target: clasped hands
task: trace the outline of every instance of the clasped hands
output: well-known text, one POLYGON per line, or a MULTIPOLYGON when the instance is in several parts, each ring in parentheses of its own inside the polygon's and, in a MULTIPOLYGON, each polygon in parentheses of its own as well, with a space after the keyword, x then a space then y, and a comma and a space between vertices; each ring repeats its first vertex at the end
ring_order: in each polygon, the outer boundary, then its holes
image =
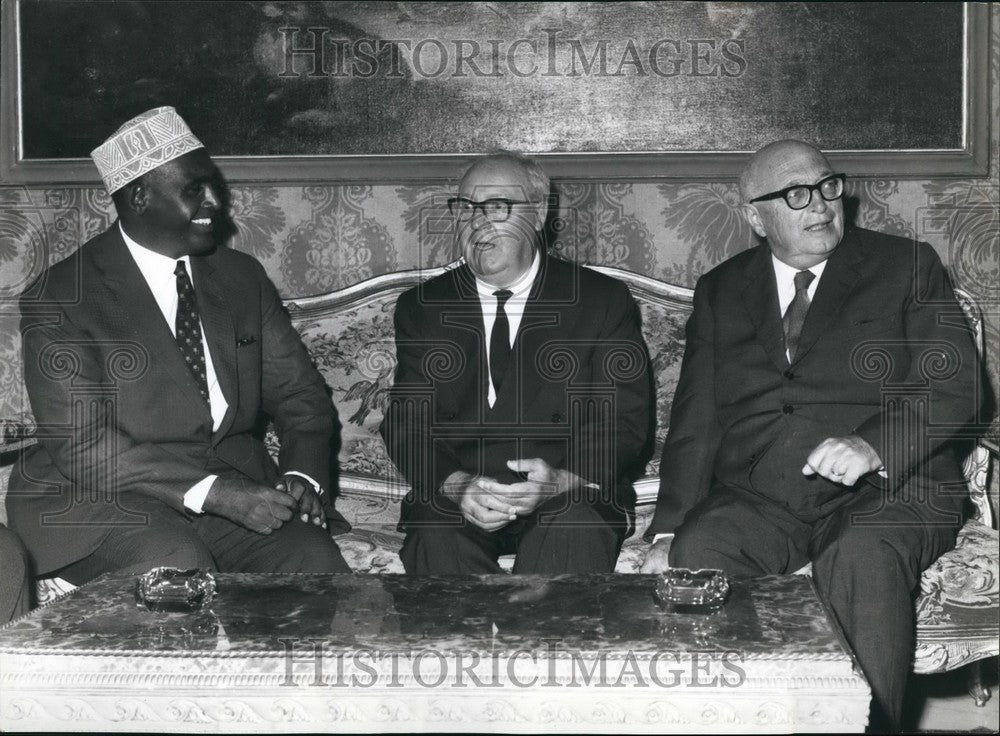
POLYGON ((297 513, 303 522, 311 520, 313 524, 326 529, 327 525, 324 511, 319 496, 308 481, 294 474, 285 474, 272 488, 244 478, 220 477, 214 481, 203 505, 203 511, 222 516, 252 531, 266 535, 279 528, 297 513))
POLYGON ((459 506, 464 518, 486 531, 493 532, 514 521, 520 515, 530 514, 545 500, 584 484, 579 477, 563 469, 554 468, 541 458, 508 460, 506 465, 513 471, 525 474, 526 480, 509 484, 504 484, 484 476, 474 476, 463 471, 457 471, 449 475, 442 486, 442 493, 459 506))

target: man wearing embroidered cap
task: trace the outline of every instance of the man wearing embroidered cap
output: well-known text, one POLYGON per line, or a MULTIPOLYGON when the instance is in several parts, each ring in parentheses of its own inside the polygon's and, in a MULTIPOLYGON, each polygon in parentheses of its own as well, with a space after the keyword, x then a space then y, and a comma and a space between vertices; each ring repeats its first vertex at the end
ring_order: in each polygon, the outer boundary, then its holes
POLYGON ((705 274, 697 283, 682 365, 661 462, 657 510, 645 536, 654 539, 642 572, 657 573, 669 566, 721 569, 734 576, 792 574, 810 562, 816 588, 843 629, 872 688, 872 723, 875 731, 901 728, 903 695, 913 651, 915 591, 922 571, 954 544, 962 519, 961 439, 977 436, 977 355, 939 257, 929 245, 845 225, 844 180, 816 147, 787 139, 767 145, 751 157, 740 179, 743 216, 767 245, 743 251, 705 274))
POLYGON ((38 441, 12 473, 7 503, 10 521, 30 552, 36 575, 56 574, 78 585, 104 572, 140 573, 158 565, 253 572, 349 572, 329 533, 327 519, 338 529, 347 527, 330 502, 330 447, 337 416, 324 387, 263 268, 252 258, 222 245, 227 226, 222 178, 205 149, 173 108, 162 106, 131 119, 91 154, 120 215, 116 224, 49 269, 21 297, 25 383, 37 425, 38 441), (265 450, 259 431, 261 412, 273 418, 282 443, 279 472, 265 450))

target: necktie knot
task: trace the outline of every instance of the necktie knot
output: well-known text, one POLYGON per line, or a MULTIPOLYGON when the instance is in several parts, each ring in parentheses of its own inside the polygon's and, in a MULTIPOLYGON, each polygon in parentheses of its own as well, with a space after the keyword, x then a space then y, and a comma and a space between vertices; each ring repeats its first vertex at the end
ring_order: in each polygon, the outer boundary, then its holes
POLYGON ((186 270, 185 261, 181 260, 177 261, 174 272, 175 275, 179 277, 187 274, 186 270))
POLYGON ((498 299, 498 308, 504 308, 506 303, 513 295, 512 291, 505 289, 493 292, 493 295, 498 299))
POLYGON ((808 270, 803 270, 796 273, 794 277, 794 285, 797 292, 807 290, 815 278, 815 274, 808 270))

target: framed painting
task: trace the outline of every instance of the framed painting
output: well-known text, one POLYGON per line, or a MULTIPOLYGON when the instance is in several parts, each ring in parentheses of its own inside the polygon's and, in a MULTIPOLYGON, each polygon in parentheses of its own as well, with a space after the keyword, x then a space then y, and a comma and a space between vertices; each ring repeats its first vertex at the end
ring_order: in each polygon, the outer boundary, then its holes
POLYGON ((97 184, 87 154, 129 116, 165 103, 178 108, 233 181, 301 182, 430 180, 447 177, 467 155, 508 148, 538 154, 555 177, 571 179, 719 178, 734 175, 746 153, 777 137, 797 137, 818 143, 849 173, 901 177, 965 177, 987 172, 989 5, 970 3, 810 3, 650 2, 637 3, 289 2, 190 0, 10 0, 2 8, 2 182, 97 184))

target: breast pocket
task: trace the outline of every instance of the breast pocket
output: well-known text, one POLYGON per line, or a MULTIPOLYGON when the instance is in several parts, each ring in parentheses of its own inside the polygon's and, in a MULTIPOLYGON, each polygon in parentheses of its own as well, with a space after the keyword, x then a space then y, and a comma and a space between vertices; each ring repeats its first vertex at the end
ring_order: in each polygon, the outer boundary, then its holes
POLYGON ((853 342, 867 339, 871 337, 896 333, 900 330, 900 322, 899 315, 895 314, 888 315, 880 314, 878 315, 860 315, 842 322, 828 332, 828 336, 848 337, 853 342))

